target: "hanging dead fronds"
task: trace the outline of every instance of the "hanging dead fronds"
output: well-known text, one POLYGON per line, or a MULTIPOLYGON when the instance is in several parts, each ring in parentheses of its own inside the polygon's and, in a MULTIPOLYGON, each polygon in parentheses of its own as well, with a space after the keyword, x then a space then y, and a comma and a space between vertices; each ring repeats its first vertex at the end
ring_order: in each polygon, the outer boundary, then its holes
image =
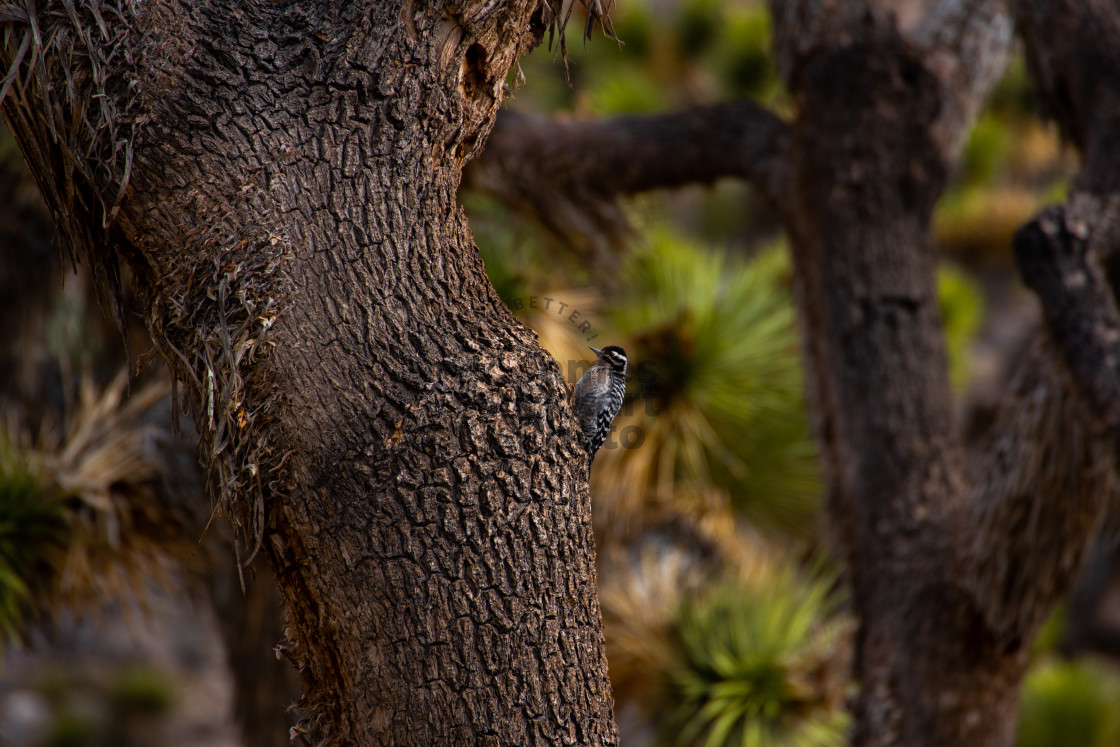
MULTIPOLYGON (((575 0, 553 0, 555 7, 547 0, 542 0, 542 19, 548 31, 548 50, 561 58, 567 82, 571 83, 569 71, 566 37, 566 29, 575 8, 575 0)), ((621 46, 623 42, 617 37, 609 14, 613 8, 615 0, 579 0, 586 10, 586 18, 583 37, 585 46, 592 36, 596 22, 601 26, 604 35, 621 46)))
MULTIPOLYGON (((275 415, 281 394, 269 379, 265 360, 275 345, 271 331, 274 322, 288 307, 294 286, 287 270, 291 238, 232 218, 220 204, 211 209, 213 222, 197 230, 184 226, 183 234, 202 248, 197 254, 172 258, 173 265, 163 269, 166 277, 189 278, 181 295, 164 293, 153 296, 150 331, 157 348, 173 370, 174 427, 178 429, 178 413, 185 406, 193 415, 211 491, 239 529, 234 548, 240 568, 248 565, 260 548, 265 526, 265 479, 276 480, 285 457, 268 442, 266 422, 275 415), (250 546, 246 556, 243 544, 250 546)), ((255 215, 265 221, 269 214, 261 208, 255 215)))
POLYGON ((74 263, 84 258, 90 263, 101 301, 111 309, 119 327, 124 330, 119 263, 110 248, 112 228, 130 180, 137 123, 135 56, 129 45, 136 13, 134 1, 68 0, 48 4, 32 1, 0 4, 0 97, 3 113, 20 143, 59 230, 62 247, 74 263))
POLYGON ((248 544, 258 548, 264 525, 262 474, 271 474, 265 461, 271 453, 254 424, 271 405, 272 388, 263 373, 246 382, 262 351, 269 349, 268 330, 287 304, 291 284, 281 265, 291 243, 288 236, 276 234, 271 215, 243 190, 232 197, 194 190, 169 216, 191 216, 174 230, 198 251, 168 255, 166 266, 147 265, 154 255, 140 246, 125 245, 124 228, 116 224, 131 178, 136 133, 152 116, 151 92, 162 85, 163 67, 143 63, 160 54, 174 60, 188 53, 174 33, 174 10, 129 0, 103 0, 11 3, 0 0, 0 83, 3 110, 44 195, 72 261, 89 261, 100 296, 122 325, 121 280, 118 257, 124 252, 146 271, 139 284, 161 290, 150 294, 149 334, 175 376, 172 393, 175 416, 187 404, 194 414, 214 492, 229 510, 248 544))

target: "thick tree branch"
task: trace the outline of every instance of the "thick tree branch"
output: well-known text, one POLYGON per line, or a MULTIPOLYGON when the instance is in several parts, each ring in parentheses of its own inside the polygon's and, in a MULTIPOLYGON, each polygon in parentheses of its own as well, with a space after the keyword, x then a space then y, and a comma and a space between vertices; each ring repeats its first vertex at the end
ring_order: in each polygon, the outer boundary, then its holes
POLYGON ((1010 56, 1012 37, 1011 23, 1003 2, 996 0, 864 0, 844 3, 823 3, 818 0, 791 0, 772 3, 775 54, 779 69, 791 90, 798 90, 806 59, 820 49, 838 45, 870 43, 884 25, 895 26, 925 67, 938 81, 938 110, 931 132, 947 162, 955 159, 977 113, 1001 75, 1010 56))
POLYGON ((1027 60, 1040 108, 1044 114, 1056 122, 1064 136, 1079 148, 1084 158, 1084 167, 1076 183, 1077 188, 1098 193, 1120 192, 1120 171, 1115 168, 1116 154, 1120 152, 1120 24, 1115 3, 1108 0, 1015 0, 1012 4, 1017 27, 1024 41, 1027 60))
POLYGON ((1037 293, 1045 314, 1046 330, 1016 377, 997 424, 968 522, 976 528, 968 578, 989 625, 1010 645, 1029 637, 1067 590, 1083 560, 1090 535, 1110 501, 1116 501, 1116 439, 1120 418, 1120 315, 1106 263, 1115 255, 1120 225, 1120 143, 1116 136, 1120 119, 1120 17, 1112 3, 1082 0, 1023 2, 1013 5, 1042 110, 1057 121, 1064 135, 1081 149, 1084 161, 1071 197, 1064 205, 1048 208, 1015 235, 1015 256, 1025 283, 1037 293))
POLYGON ((1120 428, 1120 320, 1115 297, 1099 260, 1089 243, 1090 220, 1101 214, 1097 200, 1081 196, 1093 206, 1086 220, 1075 220, 1076 205, 1049 208, 1017 233, 1014 244, 1016 258, 1024 280, 1038 295, 1043 306, 1052 339, 1056 342, 1081 395, 1085 400, 1094 418, 1113 429, 1120 428))
POLYGON ((653 116, 625 116, 603 121, 559 121, 507 111, 501 112, 483 155, 466 170, 465 185, 491 194, 515 208, 530 213, 560 236, 581 235, 611 239, 625 234, 625 219, 615 201, 618 196, 659 188, 711 182, 724 177, 740 177, 752 182, 777 206, 788 202, 791 186, 790 129, 777 115, 749 101, 736 101, 653 116))
POLYGON ((1017 233, 1013 247, 1025 283, 1037 293, 1045 313, 1046 328, 1018 372, 995 424, 968 523, 977 528, 967 564, 977 569, 966 576, 990 626, 1009 646, 1030 636, 1067 591, 1084 558, 1088 539, 1109 503, 1116 501, 1116 438, 1120 422, 1120 311, 1101 260, 1103 236, 1115 235, 1115 209, 1098 196, 1078 192, 1066 205, 1049 208, 1017 233))
POLYGON ((990 434, 975 486, 975 498, 962 514, 961 536, 969 537, 962 575, 988 627, 1006 651, 1021 651, 1074 581, 1105 505, 1116 495, 1115 443, 1096 422, 1096 415, 1080 396, 1053 342, 1044 332, 1035 340, 1025 360, 1020 363, 990 434))

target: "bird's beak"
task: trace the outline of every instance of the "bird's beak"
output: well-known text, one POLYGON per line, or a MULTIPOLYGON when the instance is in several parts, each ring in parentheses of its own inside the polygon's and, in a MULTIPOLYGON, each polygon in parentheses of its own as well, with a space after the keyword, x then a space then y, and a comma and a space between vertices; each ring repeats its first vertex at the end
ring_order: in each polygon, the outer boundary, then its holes
POLYGON ((589 347, 592 351, 596 353, 597 356, 601 355, 601 350, 593 347, 594 346, 589 346, 589 347))

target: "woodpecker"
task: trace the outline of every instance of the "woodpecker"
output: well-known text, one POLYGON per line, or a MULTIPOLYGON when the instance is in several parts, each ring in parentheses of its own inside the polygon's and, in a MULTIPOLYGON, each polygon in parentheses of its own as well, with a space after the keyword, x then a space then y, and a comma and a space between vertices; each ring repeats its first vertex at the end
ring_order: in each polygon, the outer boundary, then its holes
POLYGON ((611 345, 600 350, 591 346, 598 359, 583 375, 576 384, 574 390, 574 401, 575 411, 585 436, 585 442, 589 465, 606 438, 612 422, 619 410, 624 398, 627 361, 625 350, 619 346, 611 345))

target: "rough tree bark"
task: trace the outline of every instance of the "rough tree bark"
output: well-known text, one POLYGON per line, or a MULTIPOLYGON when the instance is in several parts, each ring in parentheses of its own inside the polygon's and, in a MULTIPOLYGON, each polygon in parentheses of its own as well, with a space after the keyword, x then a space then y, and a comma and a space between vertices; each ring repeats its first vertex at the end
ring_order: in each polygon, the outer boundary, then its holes
MULTIPOLYGON (((854 745, 1012 745, 1019 693, 1030 640, 1071 584, 1108 501, 1115 500, 1120 319, 1109 277, 1116 278, 1120 108, 1120 13, 1106 1, 1020 0, 1014 8, 1043 107, 1084 155, 1085 163, 1068 204, 1046 212, 1017 235, 1015 247, 1025 281, 1041 296, 1048 323, 1011 384, 980 464, 966 465, 962 435, 955 420, 935 285, 936 254, 930 229, 932 211, 972 120, 1001 71, 1011 47, 1011 20, 1003 4, 984 0, 826 3, 790 0, 773 3, 776 60, 796 103, 796 116, 788 124, 753 106, 555 127, 557 160, 538 163, 499 128, 490 147, 506 162, 521 162, 508 178, 496 163, 479 163, 480 185, 498 194, 553 171, 587 142, 592 153, 609 141, 612 163, 630 163, 663 141, 663 132, 719 113, 720 121, 689 140, 726 150, 724 133, 740 133, 740 147, 728 150, 755 160, 695 158, 698 168, 686 174, 652 167, 615 171, 586 166, 597 175, 593 197, 600 200, 677 181, 706 181, 734 173, 757 184, 782 213, 793 249, 810 402, 828 481, 828 511, 850 573, 855 606, 861 620, 854 666, 862 688, 855 704, 854 745)), ((578 212, 584 195, 570 188, 562 195, 521 190, 520 199, 578 212)))
POLYGON ((214 476, 214 489, 273 566, 291 620, 285 652, 304 673, 306 728, 339 744, 608 744, 616 741, 597 602, 586 466, 561 373, 529 332, 513 320, 487 282, 455 195, 463 163, 477 150, 496 114, 507 70, 519 54, 538 41, 548 19, 537 2, 392 3, 32 2, 0 6, 0 69, 11 70, 4 111, 72 253, 93 265, 113 301, 119 259, 128 266, 156 347, 173 369, 198 415, 205 459, 214 476))

